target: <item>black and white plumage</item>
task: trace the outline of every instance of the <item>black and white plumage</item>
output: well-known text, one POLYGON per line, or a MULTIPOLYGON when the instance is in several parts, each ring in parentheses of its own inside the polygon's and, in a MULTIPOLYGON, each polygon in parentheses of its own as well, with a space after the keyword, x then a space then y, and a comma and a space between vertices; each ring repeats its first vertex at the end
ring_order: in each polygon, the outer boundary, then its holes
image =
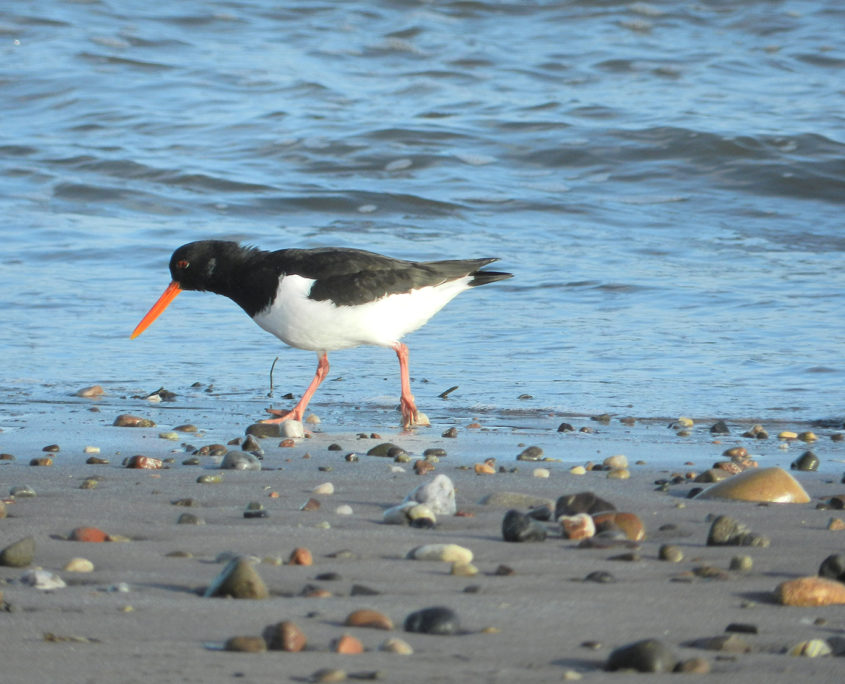
POLYGON ((481 270, 495 258, 417 262, 396 259, 361 250, 343 248, 287 249, 270 252, 226 241, 208 240, 186 244, 176 250, 170 260, 171 284, 133 332, 132 337, 138 336, 169 304, 181 290, 209 291, 231 298, 261 327, 291 346, 318 352, 318 367, 314 379, 295 408, 288 412, 270 411, 278 416, 268 422, 276 422, 290 418, 301 420, 309 400, 329 370, 327 352, 362 345, 374 345, 394 348, 399 359, 402 391, 400 404, 405 428, 422 423, 411 393, 407 362, 407 347, 400 341, 403 336, 419 328, 458 294, 473 287, 512 277, 509 273, 481 270))

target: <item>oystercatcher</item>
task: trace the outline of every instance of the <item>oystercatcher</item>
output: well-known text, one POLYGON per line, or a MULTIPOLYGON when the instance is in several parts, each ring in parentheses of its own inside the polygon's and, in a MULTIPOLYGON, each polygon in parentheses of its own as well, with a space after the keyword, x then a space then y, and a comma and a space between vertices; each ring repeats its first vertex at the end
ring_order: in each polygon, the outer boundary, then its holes
POLYGON ((131 334, 135 339, 154 321, 182 290, 210 291, 228 297, 241 307, 258 325, 291 346, 317 352, 318 364, 316 374, 297 405, 290 411, 267 410, 276 417, 263 422, 279 422, 289 419, 301 420, 311 397, 330 370, 326 352, 363 345, 390 347, 396 352, 400 364, 402 424, 405 428, 428 423, 416 407, 410 387, 407 346, 399 340, 406 334, 419 328, 452 299, 469 288, 512 277, 510 273, 480 270, 496 258, 418 262, 396 259, 361 250, 345 248, 287 249, 270 252, 228 241, 208 240, 184 244, 173 253, 169 264, 172 282, 131 334))

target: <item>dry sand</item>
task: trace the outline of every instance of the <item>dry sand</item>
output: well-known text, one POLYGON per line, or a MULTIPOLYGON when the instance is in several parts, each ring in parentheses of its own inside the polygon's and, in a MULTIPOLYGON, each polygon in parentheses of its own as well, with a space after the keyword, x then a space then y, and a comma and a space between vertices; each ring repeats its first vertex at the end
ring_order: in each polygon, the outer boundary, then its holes
MULTIPOLYGON (((770 595, 781 580, 815 573, 822 558, 845 549, 845 533, 826 529, 833 511, 815 509, 818 500, 841 493, 843 444, 829 442, 830 430, 818 430, 822 472, 798 474, 814 502, 798 506, 687 500, 688 484, 657 492, 653 481, 670 473, 705 469, 729 446, 742 443, 765 465, 786 466, 807 446, 781 451, 775 438, 757 442, 730 435, 715 443, 704 425, 681 439, 660 420, 601 426, 581 416, 566 421, 598 429, 594 435, 556 433, 561 416, 481 415, 482 429, 467 429, 468 417, 453 412, 433 417, 436 425, 407 436, 382 426, 380 439, 359 439, 357 428, 325 422, 292 448, 277 447, 278 439, 263 440, 265 471, 224 473, 221 484, 197 484, 198 475, 218 472, 208 457, 199 467, 182 465, 186 452, 157 434, 187 421, 206 431, 184 439, 197 447, 241 436, 255 405, 211 403, 190 407, 151 407, 138 402, 104 399, 95 414, 83 399, 36 407, 21 404, 6 413, 0 448, 17 459, 0 467, 0 496, 16 485, 31 484, 38 496, 7 504, 8 517, 0 521, 0 548, 30 534, 36 541, 35 565, 60 573, 68 587, 45 593, 18 582, 26 569, 0 566, 0 590, 14 611, 0 613, 0 682, 256 682, 307 681, 318 668, 333 667, 359 674, 376 673, 386 682, 557 682, 575 671, 586 681, 645 681, 653 676, 604 672, 602 666, 612 648, 650 636, 666 640, 684 658, 703 655, 713 668, 704 680, 743 682, 842 681, 842 658, 794 658, 781 652, 803 639, 845 637, 845 610, 842 606, 807 609, 776 606, 770 595), (642 517, 648 533, 637 562, 609 560, 622 549, 580 549, 553 530, 546 542, 517 544, 501 540, 503 510, 478 504, 483 495, 500 489, 550 498, 587 489, 642 517), (449 453, 435 468, 455 482, 459 510, 472 515, 442 518, 433 530, 382 524, 382 512, 432 475, 416 476, 408 463, 402 473, 391 472, 392 461, 363 454, 382 441, 392 441, 417 456, 427 447, 442 447, 449 453), (225 551, 264 558, 256 567, 273 595, 265 600, 202 599, 201 592, 223 568, 216 558, 225 551), (294 620, 309 638, 308 651, 244 654, 221 651, 224 640, 235 635, 255 635, 279 620, 294 620), (770 548, 707 547, 708 514, 727 513, 772 539, 770 548), (480 573, 474 577, 451 576, 448 564, 405 559, 415 545, 453 542, 473 550, 480 573), (453 636, 408 635, 400 628, 409 612, 440 604, 456 610, 465 633, 453 636), (743 635, 755 648, 750 654, 730 655, 681 646, 688 640, 723 634, 727 624, 756 624, 758 635, 743 635), (609 480, 601 470, 576 477, 568 468, 616 453, 625 453, 632 464, 629 480, 609 480), (359 607, 381 610, 398 625, 393 632, 343 627, 344 617, 359 607), (690 569, 707 564, 727 571, 731 557, 742 553, 754 558, 751 572, 730 572, 727 580, 688 579, 690 569), (97 544, 65 541, 70 530, 88 524, 132 540, 97 544), (122 458, 137 454, 176 460, 161 472, 121 468, 122 458), (359 656, 330 653, 330 642, 346 632, 355 634, 368 650, 359 656), (129 411, 156 419, 158 428, 111 428, 115 415, 129 411), (519 472, 482 476, 461 468, 489 457, 519 472), (299 511, 316 485, 329 481, 337 488, 316 511, 299 511), (299 546, 310 548, 316 561, 309 567, 273 564, 299 546), (403 637, 415 650, 410 657, 380 652, 377 646, 389 636, 403 637), (539 444, 554 461, 541 464, 517 462, 514 457, 529 444, 539 444), (30 467, 29 462, 50 442, 61 445, 52 467, 30 467), (686 557, 680 564, 657 560, 658 547, 664 543, 678 544, 686 557), (90 575, 62 571, 67 560, 82 556, 95 563, 90 575), (98 444, 109 465, 85 465, 82 447, 98 444), (249 501, 260 501, 270 513, 267 519, 245 519, 242 512, 249 501), (612 572, 618 582, 605 585, 581 580, 595 569, 612 572), (331 598, 308 598, 301 595, 308 584, 330 590, 331 598), (203 516, 205 526, 175 524, 184 511, 203 516), (349 596, 356 583, 379 591, 377 596, 349 596), (96 475, 103 479, 95 489, 79 489, 84 478, 96 475), (531 476, 538 464, 552 470, 548 480, 531 476), (198 507, 174 507, 173 500, 194 497, 198 507), (451 424, 459 425, 456 440, 439 436, 451 424), (502 563, 515 570, 509 577, 492 574, 502 563), (337 560, 329 555, 348 548, 353 559, 337 560), (340 579, 319 582, 316 575, 336 571, 340 579), (342 503, 353 507, 351 517, 334 514, 342 503), (350 451, 361 455, 357 463, 343 460, 350 451), (192 557, 168 557, 174 551, 189 552, 192 557), (112 590, 124 582, 129 592, 112 590), (44 640, 48 632, 63 640, 44 640)), ((366 433, 389 414, 360 414, 366 433)))

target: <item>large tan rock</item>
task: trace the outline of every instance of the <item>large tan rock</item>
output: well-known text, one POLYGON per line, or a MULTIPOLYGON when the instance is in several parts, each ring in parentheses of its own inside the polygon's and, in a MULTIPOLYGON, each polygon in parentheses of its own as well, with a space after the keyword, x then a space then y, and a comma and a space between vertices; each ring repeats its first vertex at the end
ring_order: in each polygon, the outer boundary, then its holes
POLYGON ((752 469, 733 476, 706 489, 695 497, 702 499, 726 499, 761 502, 786 503, 806 503, 810 501, 810 497, 798 481, 786 471, 778 467, 752 469))
POLYGON ((811 607, 840 604, 845 604, 845 583, 816 576, 809 576, 782 582, 775 590, 775 597, 778 602, 784 605, 804 607, 811 607))

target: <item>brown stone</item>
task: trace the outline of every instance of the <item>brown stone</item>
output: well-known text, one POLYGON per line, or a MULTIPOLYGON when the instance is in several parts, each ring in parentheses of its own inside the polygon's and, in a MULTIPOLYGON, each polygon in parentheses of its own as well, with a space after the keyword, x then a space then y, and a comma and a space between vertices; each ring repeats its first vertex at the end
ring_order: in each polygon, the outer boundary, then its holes
POLYGON ((151 420, 129 414, 120 414, 115 420, 113 424, 114 426, 123 427, 155 427, 155 423, 151 420))
POLYGON ((290 621, 284 621, 267 627, 264 631, 264 637, 270 650, 278 650, 290 652, 298 652, 304 650, 307 644, 307 638, 300 628, 294 623, 290 621))
POLYGON ((806 607, 811 607, 840 604, 845 604, 845 583, 816 576, 809 576, 782 582, 775 590, 775 597, 778 602, 784 605, 806 607))
POLYGON ((345 634, 333 642, 332 650, 337 653, 342 654, 359 654, 364 652, 364 648, 362 642, 351 635, 345 634))
POLYGON ((492 466, 485 463, 479 463, 474 465, 474 472, 478 475, 491 475, 496 473, 496 469, 492 466))
POLYGON ((425 475, 433 471, 434 471, 435 467, 434 463, 425 460, 419 459, 414 462, 414 470, 417 475, 425 475))
POLYGON ((828 529, 836 531, 845 530, 845 520, 840 518, 832 517, 829 521, 828 525, 828 529))
POLYGON ((100 543, 108 540, 108 534, 98 528, 92 527, 78 527, 72 531, 69 537, 70 541, 89 542, 100 543))
POLYGON ((394 624, 389 617, 377 611, 368 609, 359 609, 349 614, 344 623, 346 626, 359 627, 367 627, 376 629, 391 630, 394 628, 394 624))
POLYGON ((563 515, 557 519, 562 528, 562 533, 565 538, 575 540, 581 540, 590 538, 594 536, 596 532, 594 519, 586 513, 578 513, 580 514, 569 516, 563 515))
POLYGON ((292 552, 287 563, 290 565, 299 565, 308 566, 313 565, 313 557, 310 551, 304 547, 297 547, 292 552))
POLYGON ((810 497, 797 480, 786 471, 778 467, 751 469, 709 487, 697 495, 697 499, 727 499, 748 501, 782 503, 806 503, 810 501, 810 497))
POLYGON ((163 467, 163 463, 162 459, 154 458, 141 455, 136 455, 129 458, 126 463, 126 468, 135 469, 160 469, 163 467))
POLYGON ((633 541, 640 541, 645 539, 645 532, 643 522, 636 514, 623 512, 607 512, 594 515, 593 518, 597 533, 606 529, 615 528, 621 529, 625 534, 627 538, 633 541))
POLYGON ((102 386, 98 385, 95 385, 87 387, 81 389, 76 392, 76 396, 87 398, 93 398, 102 396, 104 394, 104 390, 102 386))

